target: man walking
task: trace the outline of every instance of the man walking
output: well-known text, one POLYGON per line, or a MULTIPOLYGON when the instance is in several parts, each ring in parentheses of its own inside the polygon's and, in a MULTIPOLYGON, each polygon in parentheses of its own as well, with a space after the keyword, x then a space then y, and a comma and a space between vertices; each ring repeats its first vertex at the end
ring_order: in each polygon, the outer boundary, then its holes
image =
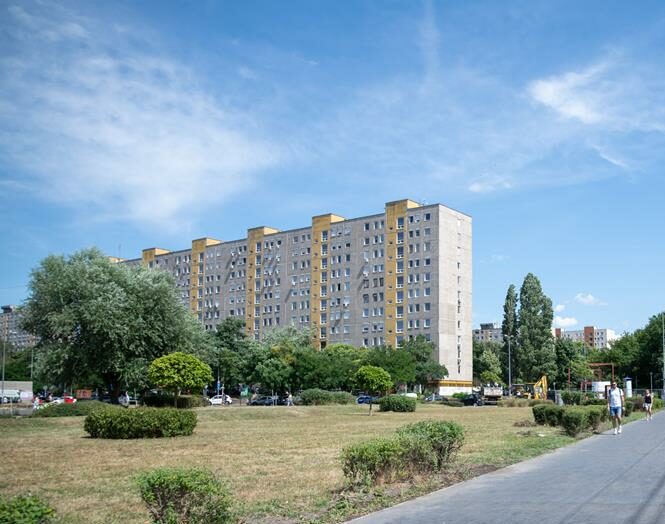
POLYGON ((622 410, 624 403, 624 395, 622 390, 617 387, 617 383, 613 381, 607 395, 608 399, 608 409, 612 418, 612 421, 615 435, 622 433, 622 427, 621 423, 622 419, 622 410))

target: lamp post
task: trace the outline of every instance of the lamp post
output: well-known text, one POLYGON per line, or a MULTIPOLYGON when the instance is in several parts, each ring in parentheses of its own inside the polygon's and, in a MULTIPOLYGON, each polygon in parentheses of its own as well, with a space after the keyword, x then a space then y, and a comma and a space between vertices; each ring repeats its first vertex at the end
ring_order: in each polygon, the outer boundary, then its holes
POLYGON ((0 404, 4 404, 5 386, 5 368, 6 352, 7 340, 3 336, 3 342, 2 365, 2 381, 0 395, 0 404))
POLYGON ((665 399, 665 311, 661 314, 662 330, 662 340, 663 362, 663 388, 662 392, 661 397, 665 399))
POLYGON ((654 392, 653 391, 653 372, 650 372, 650 391, 654 392))

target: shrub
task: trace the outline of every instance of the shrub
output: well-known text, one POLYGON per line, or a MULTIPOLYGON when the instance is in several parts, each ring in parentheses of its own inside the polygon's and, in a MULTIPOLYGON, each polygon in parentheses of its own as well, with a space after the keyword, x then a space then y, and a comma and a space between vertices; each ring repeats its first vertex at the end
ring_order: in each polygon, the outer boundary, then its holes
POLYGON ((302 391, 300 395, 302 404, 305 405, 324 405, 332 403, 332 396, 330 392, 322 389, 313 388, 302 391))
POLYGON ((561 392, 561 399, 565 405, 580 405, 582 400, 582 392, 566 390, 561 392))
POLYGON ((464 431, 462 426, 454 422, 444 421, 425 420, 416 423, 410 424, 398 429, 397 433, 400 435, 413 435, 425 441, 429 442, 436 455, 437 461, 437 468, 440 469, 447 463, 451 461, 464 442, 464 431))
POLYGON ((582 399, 582 405, 585 406, 606 406, 607 404, 607 400, 598 398, 586 398, 582 399))
MULTIPOLYGON (((170 394, 160 393, 153 395, 148 395, 143 398, 143 402, 146 406, 153 407, 174 407, 174 395, 170 394)), ((193 395, 180 395, 177 400, 177 409, 189 409, 197 407, 204 407, 208 405, 208 401, 203 396, 193 395)))
POLYGON ((547 423, 546 412, 547 408, 548 410, 548 405, 544 404, 539 404, 532 407, 532 410, 535 422, 540 425, 544 425, 547 423))
POLYGON ((188 410, 177 410, 173 408, 141 408, 128 410, 123 408, 110 406, 92 411, 86 418, 84 424, 84 430, 94 438, 123 439, 171 437, 181 435, 191 435, 197 423, 196 413, 188 410))
POLYGON ((607 409, 602 406, 597 406, 593 405, 586 408, 587 412, 588 420, 588 424, 594 431, 598 429, 602 421, 606 420, 607 416, 607 409))
POLYGON ((416 409, 416 399, 398 395, 389 395, 381 398, 379 402, 380 406, 380 411, 409 412, 414 412, 416 409))
POLYGON ((467 394, 462 392, 457 392, 459 393, 454 393, 452 396, 452 398, 461 400, 465 398, 466 398, 467 394))
POLYGON ((11 499, 5 499, 0 496, 0 524, 45 524, 52 521, 55 512, 46 504, 36 497, 31 495, 24 495, 22 496, 17 496, 11 499))
POLYGON ((78 416, 86 416, 96 409, 107 407, 107 405, 99 401, 87 400, 85 401, 81 401, 71 404, 65 404, 47 405, 33 412, 33 416, 40 417, 55 417, 78 416))
POLYGON ((644 401, 643 397, 630 397, 626 399, 626 402, 631 401, 633 404, 633 410, 636 411, 642 411, 644 408, 644 401))
POLYGON ((338 404, 343 405, 355 403, 357 397, 348 392, 343 392, 331 392, 332 399, 334 404, 338 404))
POLYGON ((561 419, 561 424, 568 435, 573 437, 577 435, 589 426, 589 421, 588 410, 580 407, 569 407, 564 410, 561 419))
POLYGON ((628 417, 629 416, 631 415, 634 410, 634 406, 635 406, 634 402, 630 400, 626 400, 624 404, 624 416, 628 417))
POLYGON ((653 408, 654 410, 658 409, 662 409, 664 404, 663 399, 658 398, 654 398, 653 401, 653 408))
POLYGON ((227 488, 212 472, 201 469, 175 469, 163 468, 142 474, 137 479, 141 497, 147 506, 153 522, 160 524, 176 524, 180 523, 201 524, 223 524, 231 521, 231 496, 227 488))
POLYGON ((509 398, 507 399, 502 399, 497 402, 497 406, 502 407, 529 407, 529 399, 521 398, 509 398))
POLYGON ((462 402, 458 400, 444 400, 441 402, 444 406, 455 407, 462 407, 464 406, 463 402, 462 402))
POLYGON ((544 411, 545 415, 545 420, 548 425, 552 426, 556 426, 561 425, 562 421, 562 416, 565 408, 561 406, 551 404, 546 406, 544 411))

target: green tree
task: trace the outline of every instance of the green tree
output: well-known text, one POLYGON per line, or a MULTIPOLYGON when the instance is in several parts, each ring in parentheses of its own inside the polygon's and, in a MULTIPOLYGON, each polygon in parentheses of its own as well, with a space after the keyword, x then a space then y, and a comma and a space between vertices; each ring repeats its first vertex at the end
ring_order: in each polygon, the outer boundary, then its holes
POLYGON ((182 391, 200 390, 212 381, 213 378, 211 368, 205 363, 193 355, 186 354, 181 352, 175 352, 155 359, 150 365, 148 369, 148 378, 151 383, 161 388, 174 394, 175 404, 177 407, 177 399, 182 391))
POLYGON ((212 338, 211 348, 207 360, 220 382, 231 387, 248 381, 243 370, 251 365, 247 361, 251 352, 251 346, 255 343, 246 336, 244 320, 236 317, 227 317, 218 324, 212 338))
POLYGON ((40 338, 38 350, 41 355, 38 370, 44 378, 55 384, 88 386, 101 385, 111 386, 111 398, 117 398, 122 381, 123 370, 134 365, 136 361, 149 362, 160 356, 177 350, 200 355, 207 350, 208 339, 200 324, 181 304, 171 275, 166 272, 113 263, 97 249, 85 249, 68 257, 52 255, 44 259, 32 273, 29 285, 30 294, 23 310, 25 329, 40 338))
POLYGON ((502 344, 495 342, 473 341, 473 367, 474 379, 482 384, 493 383, 503 383, 501 362, 499 356, 502 351, 502 344))
POLYGON ((416 360, 414 356, 402 348, 394 348, 387 346, 377 346, 368 350, 365 356, 364 364, 382 368, 389 374, 393 381, 394 387, 399 387, 400 385, 413 384, 416 378, 416 360))
POLYGON ((510 355, 510 369, 515 371, 515 349, 518 339, 518 327, 517 308, 518 298, 515 286, 511 284, 507 291, 504 303, 504 313, 502 325, 502 334, 504 338, 500 359, 502 364, 505 383, 509 383, 509 364, 508 360, 510 355))
POLYGON ((12 348, 12 345, 8 343, 6 350, 5 377, 6 380, 17 381, 30 381, 30 371, 32 351, 31 348, 17 350, 12 348))
MULTIPOLYGON (((389 373, 383 369, 379 367, 368 365, 364 365, 358 369, 354 376, 354 380, 358 388, 366 392, 371 395, 380 393, 384 393, 391 388, 393 381, 389 373)), ((372 409, 372 404, 370 401, 369 414, 371 417, 372 409)))
POLYGON ((404 342, 404 343, 399 347, 415 358, 415 384, 423 386, 436 381, 442 380, 448 376, 448 371, 446 367, 435 360, 436 350, 436 346, 433 342, 429 341, 422 335, 419 335, 413 339, 404 342))
POLYGON ((586 363, 586 358, 584 357, 583 344, 567 339, 560 338, 555 341, 555 348, 557 372, 550 379, 551 382, 556 382, 562 386, 568 383, 568 370, 571 369, 571 383, 577 384, 581 380, 586 378, 587 373, 583 370, 584 366, 589 367, 586 363), (578 372, 582 371, 581 376, 578 372))
POLYGON ((553 315, 552 301, 543 293, 540 282, 534 274, 528 273, 520 289, 518 319, 518 342, 515 353, 515 365, 518 377, 527 382, 533 382, 544 374, 551 376, 556 373, 556 357, 553 338, 551 330, 553 315))

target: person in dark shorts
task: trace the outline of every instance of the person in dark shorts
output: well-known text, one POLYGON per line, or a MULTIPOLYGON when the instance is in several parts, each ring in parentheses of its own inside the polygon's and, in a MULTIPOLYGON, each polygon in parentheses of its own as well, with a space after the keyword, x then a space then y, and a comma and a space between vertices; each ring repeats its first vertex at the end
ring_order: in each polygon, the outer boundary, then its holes
POLYGON ((646 389, 644 397, 644 408, 646 412, 646 420, 648 421, 652 420, 652 416, 653 396, 650 390, 646 389))

